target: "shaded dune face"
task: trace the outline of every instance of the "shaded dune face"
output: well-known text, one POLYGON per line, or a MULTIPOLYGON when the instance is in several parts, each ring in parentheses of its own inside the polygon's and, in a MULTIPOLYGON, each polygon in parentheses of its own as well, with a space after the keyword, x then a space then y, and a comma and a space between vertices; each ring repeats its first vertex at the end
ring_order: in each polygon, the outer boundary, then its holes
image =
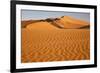
POLYGON ((21 21, 22 26, 21 24, 22 29, 23 28, 26 28, 26 26, 34 22, 33 20, 29 20, 25 21, 21 21))
POLYGON ((84 28, 88 28, 82 26, 88 26, 89 28, 89 23, 88 23, 84 21, 79 20, 69 17, 65 16, 57 19, 50 19, 46 21, 47 20, 38 20, 30 22, 23 23, 25 26, 25 28, 22 27, 21 32, 22 33, 21 36, 22 40, 21 41, 22 46, 21 61, 22 63, 39 62, 46 62, 59 61, 63 61, 80 60, 89 60, 90 58, 90 30, 88 29, 82 29, 84 28), (81 27, 83 28, 81 29, 76 29, 79 28, 81 27))
POLYGON ((39 22, 43 20, 24 20, 22 21, 21 22, 21 26, 22 28, 26 28, 29 24, 39 22))

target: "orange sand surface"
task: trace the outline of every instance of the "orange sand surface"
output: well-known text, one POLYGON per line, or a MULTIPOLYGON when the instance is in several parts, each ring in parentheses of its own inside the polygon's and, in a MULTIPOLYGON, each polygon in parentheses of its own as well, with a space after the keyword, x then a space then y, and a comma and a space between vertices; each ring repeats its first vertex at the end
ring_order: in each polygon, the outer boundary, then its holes
POLYGON ((90 24, 86 24, 86 22, 75 20, 71 21, 72 19, 71 17, 71 20, 68 20, 66 17, 66 22, 63 21, 60 20, 59 22, 63 22, 60 24, 58 23, 58 20, 47 22, 49 21, 41 21, 33 23, 29 23, 28 25, 21 29, 22 37, 21 35, 22 41, 22 48, 21 59, 22 63, 33 62, 43 62, 60 61, 77 60, 85 60, 90 59, 90 29, 76 29, 76 27, 87 25, 89 25, 90 24), (57 27, 63 26, 64 24, 64 27, 62 29, 57 27), (67 24, 67 21, 71 23, 71 25, 67 24), (72 29, 65 29, 65 27, 71 28, 72 29), (65 22, 66 24, 66 26, 65 26, 65 22), (75 22, 75 26, 74 24, 75 22))
POLYGON ((89 30, 85 29, 86 30, 82 29, 73 29, 69 30, 71 29, 64 30, 66 29, 62 30, 56 30, 54 31, 50 30, 46 31, 42 30, 34 30, 22 29, 22 62, 41 62, 52 61, 56 61, 73 60, 80 60, 89 59, 90 57, 90 45, 89 30))
POLYGON ((53 26, 51 23, 45 22, 42 21, 42 22, 33 23, 28 25, 26 28, 31 29, 41 30, 45 30, 48 29, 46 30, 58 29, 58 28, 53 26))
POLYGON ((89 25, 89 23, 88 22, 77 19, 67 16, 64 16, 62 17, 58 20, 56 20, 56 23, 61 24, 65 27, 62 28, 79 28, 83 26, 89 25))

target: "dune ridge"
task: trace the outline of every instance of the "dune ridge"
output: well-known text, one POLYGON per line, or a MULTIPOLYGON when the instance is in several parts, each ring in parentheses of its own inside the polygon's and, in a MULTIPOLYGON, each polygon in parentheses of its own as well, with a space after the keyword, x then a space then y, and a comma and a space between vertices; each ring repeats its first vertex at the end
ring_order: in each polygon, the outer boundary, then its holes
POLYGON ((31 20, 25 21, 21 21, 22 25, 23 28, 24 26, 24 28, 31 24, 39 24, 37 23, 42 24, 43 22, 47 22, 45 23, 53 25, 59 28, 66 29, 74 29, 81 28, 85 26, 89 26, 90 24, 87 22, 82 20, 76 19, 72 17, 68 16, 62 16, 58 18, 49 18, 42 20, 31 20))
POLYGON ((89 23, 85 21, 73 18, 74 17, 65 16, 63 16, 58 20, 55 21, 63 25, 65 29, 66 28, 70 28, 68 29, 73 28, 78 28, 82 27, 86 25, 89 25, 89 23))
POLYGON ((49 29, 47 30, 53 29, 54 29, 54 30, 59 28, 55 27, 50 23, 45 21, 40 21, 42 22, 33 23, 27 26, 26 28, 29 29, 33 29, 44 30, 49 29))

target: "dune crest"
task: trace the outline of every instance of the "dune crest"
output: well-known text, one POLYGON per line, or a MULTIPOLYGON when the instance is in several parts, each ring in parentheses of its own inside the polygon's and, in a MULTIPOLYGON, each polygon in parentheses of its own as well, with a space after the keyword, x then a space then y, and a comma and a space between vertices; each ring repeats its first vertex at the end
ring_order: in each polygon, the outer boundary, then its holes
POLYGON ((64 27, 62 28, 67 28, 69 29, 72 28, 70 29, 74 28, 73 29, 82 27, 86 25, 89 25, 89 23, 85 21, 81 20, 68 16, 63 16, 58 20, 56 20, 56 22, 63 25, 64 27))
POLYGON ((30 29, 60 29, 58 28, 67 29, 74 29, 86 27, 86 26, 90 26, 89 22, 88 22, 81 20, 75 18, 70 16, 62 16, 58 18, 49 18, 42 20, 33 20, 29 21, 25 22, 27 21, 22 21, 22 27, 25 27, 26 29, 26 27, 30 29))
POLYGON ((41 22, 33 23, 27 26, 26 28, 29 29, 42 30, 46 30, 46 29, 50 30, 54 29, 58 29, 58 28, 54 26, 50 23, 45 21, 46 22, 42 21, 41 22))

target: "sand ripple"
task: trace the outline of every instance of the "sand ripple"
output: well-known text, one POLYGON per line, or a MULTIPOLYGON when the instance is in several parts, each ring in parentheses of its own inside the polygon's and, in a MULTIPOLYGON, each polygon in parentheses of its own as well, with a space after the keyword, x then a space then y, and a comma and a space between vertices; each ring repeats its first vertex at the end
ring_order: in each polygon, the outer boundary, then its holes
POLYGON ((90 59, 90 33, 89 29, 69 29, 53 30, 36 30, 22 29, 22 61, 23 63, 28 62, 39 62, 56 61, 60 61, 77 60, 83 60, 90 59))

